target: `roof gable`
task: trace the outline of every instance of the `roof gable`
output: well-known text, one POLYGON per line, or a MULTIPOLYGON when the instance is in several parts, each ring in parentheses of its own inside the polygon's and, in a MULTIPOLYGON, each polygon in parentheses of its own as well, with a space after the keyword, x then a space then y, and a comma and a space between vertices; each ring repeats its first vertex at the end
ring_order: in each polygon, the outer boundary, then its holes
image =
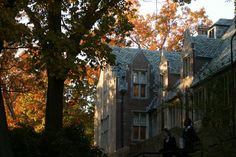
POLYGON ((138 51, 134 57, 132 61, 132 65, 136 67, 137 68, 144 67, 148 68, 148 65, 150 65, 150 63, 147 59, 142 51, 138 51))
MULTIPOLYGON (((119 65, 123 70, 127 70, 127 66, 130 64, 141 55, 143 55, 145 59, 151 66, 152 67, 151 72, 155 73, 157 73, 153 75, 157 75, 158 71, 158 68, 155 67, 159 66, 160 60, 160 51, 155 51, 142 49, 134 48, 128 48, 112 47, 113 51, 113 52, 116 56, 116 64, 120 64, 119 65)), ((182 61, 181 54, 178 52, 164 52, 164 56, 168 61, 170 65, 170 73, 180 73, 180 69, 182 65, 182 61)))

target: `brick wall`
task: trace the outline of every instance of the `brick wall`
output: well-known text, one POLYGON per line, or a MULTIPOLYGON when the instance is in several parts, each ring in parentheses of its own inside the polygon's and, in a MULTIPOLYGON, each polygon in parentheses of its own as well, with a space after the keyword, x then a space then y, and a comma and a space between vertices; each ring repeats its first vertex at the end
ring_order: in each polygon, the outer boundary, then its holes
MULTIPOLYGON (((128 89, 124 96, 123 117, 124 117, 123 121, 123 125, 124 133, 123 131, 124 141, 124 146, 129 145, 132 143, 132 136, 131 132, 132 126, 132 112, 136 110, 137 111, 146 111, 146 107, 151 101, 153 97, 153 93, 150 89, 150 84, 153 83, 153 76, 152 76, 150 63, 148 61, 142 53, 140 53, 134 58, 133 63, 129 64, 129 68, 126 73, 126 80, 128 84, 128 89), (133 93, 132 74, 133 70, 146 70, 147 72, 148 79, 147 92, 147 98, 135 98, 133 97, 133 93)), ((118 95, 118 99, 121 99, 119 93, 118 95)), ((119 128, 117 128, 117 132, 120 132, 119 128)), ((118 118, 117 123, 120 123, 119 120, 118 118)), ((117 112, 118 115, 121 112, 117 112)), ((119 105, 121 104, 116 104, 119 105)))

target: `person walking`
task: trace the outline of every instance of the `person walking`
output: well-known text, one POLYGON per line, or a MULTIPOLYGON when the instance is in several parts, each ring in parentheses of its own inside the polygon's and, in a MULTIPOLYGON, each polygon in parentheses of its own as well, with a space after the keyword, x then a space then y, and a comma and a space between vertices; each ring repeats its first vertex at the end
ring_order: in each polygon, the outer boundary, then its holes
POLYGON ((164 154, 163 155, 163 157, 175 157, 179 156, 177 154, 177 147, 175 137, 173 137, 168 129, 164 129, 163 132, 164 130, 164 134, 163 147, 160 151, 160 153, 164 154))
POLYGON ((200 141, 193 127, 193 126, 192 122, 190 118, 186 118, 184 122, 184 126, 182 138, 183 138, 183 149, 181 157, 189 157, 189 153, 193 153, 195 148, 194 147, 195 143, 200 141))

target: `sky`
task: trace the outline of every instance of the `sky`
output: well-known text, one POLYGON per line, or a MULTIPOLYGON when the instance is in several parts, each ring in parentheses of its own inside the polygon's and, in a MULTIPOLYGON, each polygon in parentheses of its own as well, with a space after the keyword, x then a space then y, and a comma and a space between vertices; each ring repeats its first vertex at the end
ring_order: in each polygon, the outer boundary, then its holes
MULTIPOLYGON (((188 5, 192 10, 198 10, 203 7, 204 7, 206 11, 206 15, 208 15, 208 18, 215 22, 219 19, 221 18, 225 18, 232 19, 234 16, 234 5, 233 1, 235 0, 231 0, 229 3, 228 0, 192 0, 192 4, 188 5)), ((154 13, 156 10, 156 0, 139 0, 141 4, 141 9, 140 11, 145 14, 148 13, 154 13)), ((157 2, 158 7, 160 5, 160 1, 164 1, 162 0, 157 0, 158 4, 157 2)))

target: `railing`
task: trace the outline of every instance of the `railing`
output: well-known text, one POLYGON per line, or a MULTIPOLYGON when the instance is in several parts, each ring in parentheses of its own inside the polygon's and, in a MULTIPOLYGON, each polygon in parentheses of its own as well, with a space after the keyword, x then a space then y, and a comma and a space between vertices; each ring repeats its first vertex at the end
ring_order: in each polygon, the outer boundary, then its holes
MULTIPOLYGON (((132 157, 145 157, 145 155, 157 155, 155 156, 160 157, 160 155, 162 155, 164 153, 174 153, 179 154, 177 155, 174 157, 181 156, 183 155, 179 155, 183 153, 184 153, 183 150, 174 150, 176 151, 172 151, 158 152, 142 152, 135 155, 132 157)), ((201 153, 201 157, 203 157, 203 151, 201 150, 197 150, 201 153)), ((195 153, 194 151, 193 153, 195 153)))
POLYGON ((158 152, 142 152, 132 157, 145 157, 145 155, 162 155, 162 153, 158 152))

